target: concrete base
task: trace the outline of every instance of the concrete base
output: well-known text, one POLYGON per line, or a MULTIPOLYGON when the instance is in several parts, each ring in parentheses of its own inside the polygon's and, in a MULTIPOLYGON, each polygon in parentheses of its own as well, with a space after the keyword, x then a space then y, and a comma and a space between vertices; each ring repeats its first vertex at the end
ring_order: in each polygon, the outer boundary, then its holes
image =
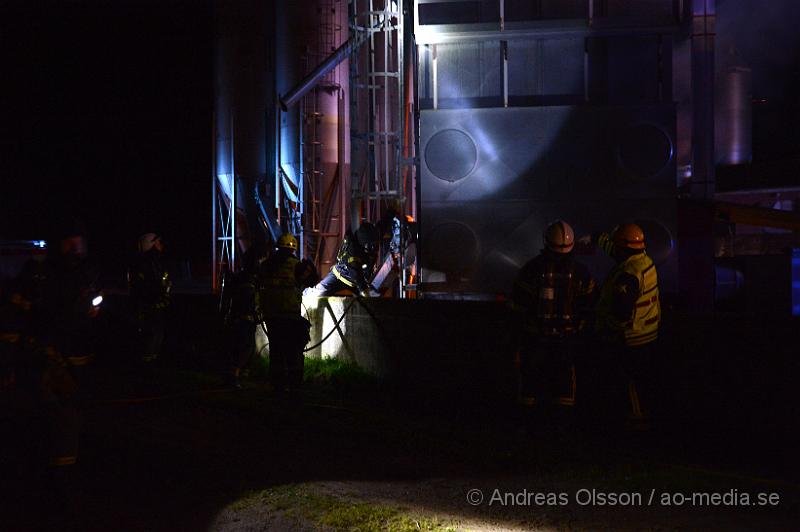
MULTIPOLYGON (((483 378, 501 377, 502 368, 510 368, 513 354, 511 348, 508 310, 503 303, 480 301, 409 300, 387 299, 358 299, 351 297, 304 298, 305 316, 312 323, 310 349, 305 355, 317 358, 333 358, 354 363, 367 372, 382 379, 389 378, 441 381, 442 377, 455 383, 465 377, 469 383, 477 374, 483 378)), ((259 350, 265 345, 264 333, 260 329, 257 340, 259 350)))

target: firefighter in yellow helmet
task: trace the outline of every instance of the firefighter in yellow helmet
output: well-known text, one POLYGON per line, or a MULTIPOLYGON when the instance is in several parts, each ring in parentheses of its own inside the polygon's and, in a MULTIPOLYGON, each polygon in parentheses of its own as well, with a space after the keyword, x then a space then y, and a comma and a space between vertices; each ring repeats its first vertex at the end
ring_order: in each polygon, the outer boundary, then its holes
POLYGON ((286 233, 277 240, 277 247, 259 269, 256 302, 260 316, 266 326, 269 343, 270 366, 269 371, 270 379, 275 389, 279 393, 298 386, 302 383, 304 360, 303 350, 309 339, 310 324, 301 314, 302 291, 306 288, 314 285, 318 279, 316 269, 310 261, 297 259, 298 243, 293 235, 286 233))
POLYGON ((528 428, 537 432, 554 423, 555 409, 561 409, 561 419, 569 408, 575 406, 577 382, 573 357, 578 346, 578 336, 585 328, 596 290, 595 283, 586 267, 573 257, 574 233, 570 225, 562 220, 556 220, 547 226, 543 235, 544 249, 521 269, 513 285, 512 306, 519 323, 519 367, 520 387, 518 399, 528 428))
POLYGON ((654 262, 646 253, 645 236, 640 226, 633 223, 626 223, 617 227, 611 234, 601 233, 593 238, 599 247, 614 259, 616 263, 602 285, 596 309, 595 330, 601 342, 611 356, 610 364, 619 369, 611 378, 621 377, 624 382, 619 383, 626 391, 630 410, 629 421, 633 428, 647 428, 649 418, 647 405, 653 342, 657 341, 661 314, 657 272, 654 262))

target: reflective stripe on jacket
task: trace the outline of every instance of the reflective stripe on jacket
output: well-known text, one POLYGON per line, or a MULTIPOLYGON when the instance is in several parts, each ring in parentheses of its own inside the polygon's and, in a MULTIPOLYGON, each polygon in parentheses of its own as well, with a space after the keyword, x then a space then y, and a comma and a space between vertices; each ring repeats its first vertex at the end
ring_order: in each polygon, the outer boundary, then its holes
MULTIPOLYGON (((657 339, 660 319, 660 306, 657 273, 652 259, 644 253, 639 253, 628 258, 616 265, 601 288, 596 314, 596 328, 602 335, 611 336, 621 332, 624 337, 625 344, 632 347, 644 345, 657 339), (638 280, 638 294, 629 319, 622 320, 613 313, 614 300, 618 278, 624 274, 629 274, 638 280)), ((603 238, 601 236, 600 245, 605 249, 603 238)))
POLYGON ((297 318, 300 314, 300 310, 302 299, 302 293, 297 284, 295 273, 295 269, 300 260, 293 256, 286 256, 268 261, 267 270, 260 280, 260 288, 258 292, 258 307, 263 317, 268 318, 288 317, 297 318))
POLYGON ((563 336, 577 333, 584 326, 595 292, 595 284, 587 269, 569 254, 558 254, 546 249, 540 255, 525 264, 517 276, 513 286, 511 306, 517 313, 527 332, 537 336, 563 336))

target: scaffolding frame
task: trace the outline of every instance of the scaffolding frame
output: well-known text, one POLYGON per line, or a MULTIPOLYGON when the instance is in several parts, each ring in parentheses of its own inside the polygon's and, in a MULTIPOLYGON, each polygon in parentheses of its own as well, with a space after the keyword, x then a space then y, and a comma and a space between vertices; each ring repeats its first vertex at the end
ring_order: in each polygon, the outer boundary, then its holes
POLYGON ((389 200, 406 201, 402 185, 401 155, 404 120, 403 88, 405 83, 403 0, 353 0, 351 4, 350 33, 366 38, 367 44, 359 50, 351 64, 351 144, 353 152, 352 184, 351 197, 354 222, 379 220, 381 213, 381 202, 389 200))
POLYGON ((234 126, 233 117, 230 118, 228 139, 218 137, 215 116, 212 120, 212 246, 212 291, 216 293, 222 290, 226 272, 235 272, 237 264, 237 254, 236 207, 238 199, 238 181, 235 174, 234 143, 234 126), (228 172, 220 174, 218 166, 218 152, 220 143, 224 144, 227 140, 228 147, 229 167, 228 172), (221 192, 220 178, 224 178, 229 185, 227 193, 224 187, 221 192))
MULTIPOLYGON (((415 61, 407 62, 406 58, 408 39, 413 43, 413 35, 405 30, 414 19, 406 6, 414 6, 407 0, 351 0, 350 15, 350 37, 367 41, 350 62, 351 186, 351 222, 354 227, 365 221, 374 222, 381 220, 384 207, 393 206, 403 225, 405 214, 416 219, 417 170, 416 159, 418 135, 416 103, 416 87, 413 83, 416 67, 415 61)), ((406 264, 406 232, 402 229, 399 260, 398 295, 405 298, 409 289, 414 289, 411 265, 406 264)))

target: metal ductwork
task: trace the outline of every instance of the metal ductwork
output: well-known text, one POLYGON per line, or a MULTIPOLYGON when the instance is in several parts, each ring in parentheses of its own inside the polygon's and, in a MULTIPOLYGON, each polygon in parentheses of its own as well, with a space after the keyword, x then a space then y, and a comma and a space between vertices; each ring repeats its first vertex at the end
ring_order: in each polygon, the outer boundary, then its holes
POLYGON ((367 40, 360 34, 351 38, 336 50, 327 58, 320 63, 316 68, 299 82, 282 97, 279 102, 282 111, 286 112, 295 105, 307 94, 329 73, 352 54, 367 40))
POLYGON ((737 165, 750 163, 752 159, 752 71, 747 67, 735 66, 726 69, 718 75, 716 86, 715 155, 717 164, 726 165, 737 165))

